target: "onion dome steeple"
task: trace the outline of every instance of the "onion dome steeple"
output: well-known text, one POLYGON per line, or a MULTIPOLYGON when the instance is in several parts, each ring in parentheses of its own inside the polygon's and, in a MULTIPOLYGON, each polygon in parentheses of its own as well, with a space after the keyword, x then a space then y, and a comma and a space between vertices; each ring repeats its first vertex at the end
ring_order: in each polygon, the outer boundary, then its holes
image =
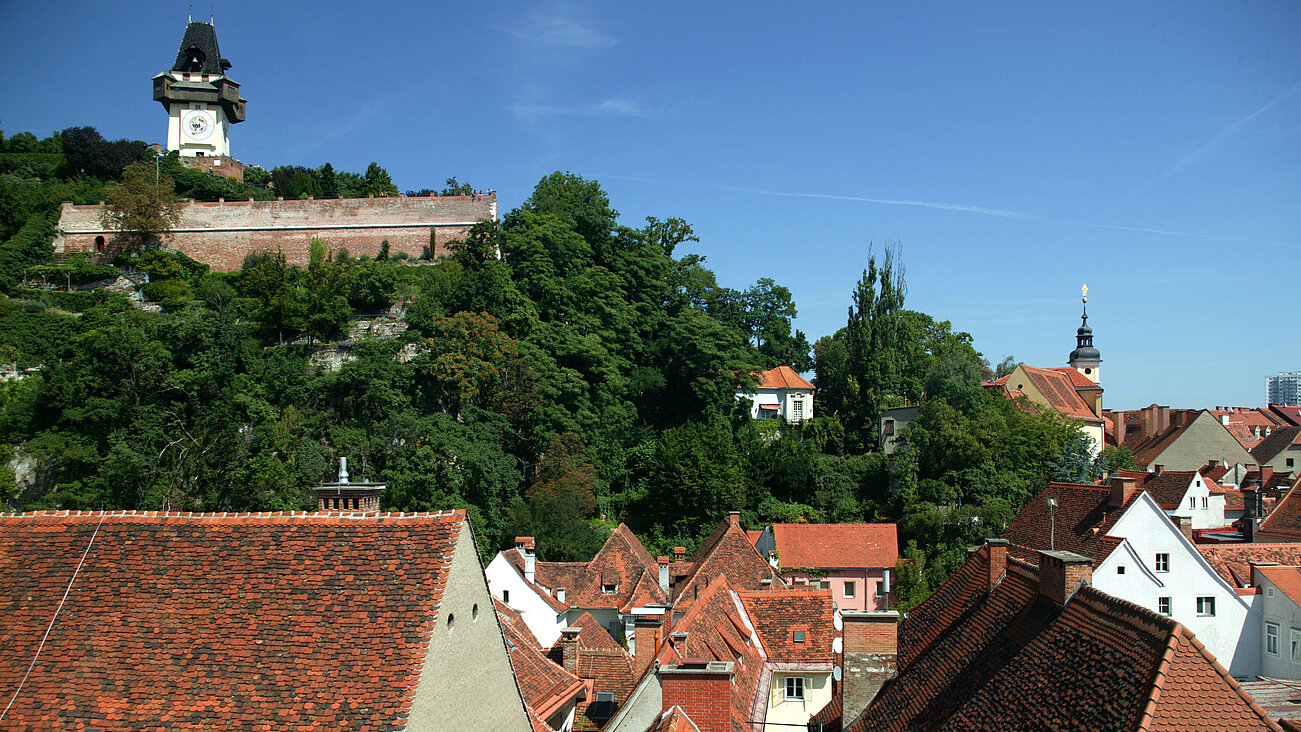
POLYGON ((1087 322, 1087 284, 1082 287, 1083 299, 1082 325, 1077 329, 1077 347, 1070 353, 1068 364, 1083 374, 1095 383, 1099 383, 1098 367, 1102 361, 1099 351, 1093 346, 1093 331, 1087 322))

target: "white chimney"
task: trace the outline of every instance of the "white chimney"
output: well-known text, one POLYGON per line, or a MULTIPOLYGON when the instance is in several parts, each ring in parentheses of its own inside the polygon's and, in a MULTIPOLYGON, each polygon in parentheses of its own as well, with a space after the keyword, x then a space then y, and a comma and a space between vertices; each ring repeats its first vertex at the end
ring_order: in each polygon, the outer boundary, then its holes
POLYGON ((561 603, 565 603, 566 592, 565 588, 557 588, 555 592, 555 596, 557 600, 561 603))
POLYGON ((347 467, 347 457, 340 457, 340 463, 338 481, 341 484, 345 484, 349 482, 349 475, 347 467))
POLYGON ((666 594, 669 592, 670 580, 669 559, 666 555, 657 557, 659 586, 666 594))

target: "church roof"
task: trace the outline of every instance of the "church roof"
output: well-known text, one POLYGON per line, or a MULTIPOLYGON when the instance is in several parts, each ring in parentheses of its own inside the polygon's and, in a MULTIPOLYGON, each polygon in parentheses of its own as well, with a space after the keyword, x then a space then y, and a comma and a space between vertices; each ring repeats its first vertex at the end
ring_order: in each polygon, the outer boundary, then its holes
POLYGON ((190 21, 187 25, 172 71, 222 75, 231 66, 230 62, 220 56, 214 26, 210 23, 190 21), (198 60, 198 69, 191 65, 191 59, 198 60), (192 55, 194 51, 198 52, 197 56, 192 55))

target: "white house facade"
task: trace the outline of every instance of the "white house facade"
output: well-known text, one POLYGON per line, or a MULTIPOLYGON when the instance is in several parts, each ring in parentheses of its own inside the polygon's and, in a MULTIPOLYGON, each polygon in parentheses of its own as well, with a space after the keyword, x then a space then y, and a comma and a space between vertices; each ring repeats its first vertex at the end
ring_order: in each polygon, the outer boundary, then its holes
POLYGON ((490 594, 518 613, 541 647, 549 648, 560 638, 561 629, 569 625, 565 606, 523 575, 507 557, 507 551, 520 553, 526 575, 535 562, 531 547, 512 549, 498 553, 485 570, 490 594))
POLYGON ((781 366, 758 374, 759 383, 754 391, 737 390, 736 395, 738 401, 748 402, 751 417, 755 419, 780 418, 793 424, 814 418, 814 386, 789 367, 781 366))

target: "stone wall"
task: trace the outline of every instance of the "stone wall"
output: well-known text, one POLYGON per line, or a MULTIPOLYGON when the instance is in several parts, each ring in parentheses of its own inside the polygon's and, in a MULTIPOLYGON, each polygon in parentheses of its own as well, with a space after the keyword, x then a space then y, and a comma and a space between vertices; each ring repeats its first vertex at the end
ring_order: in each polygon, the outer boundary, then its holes
MULTIPOLYGON (((312 237, 320 237, 333 252, 345 247, 352 256, 376 255, 387 240, 392 254, 401 252, 418 259, 430 243, 430 231, 435 235, 434 258, 445 255, 447 242, 465 237, 470 227, 479 221, 497 219, 496 193, 465 196, 435 196, 308 200, 190 202, 183 207, 179 223, 162 241, 164 247, 182 252, 216 271, 237 270, 247 255, 259 251, 282 251, 290 264, 305 266, 308 261, 308 247, 312 237)), ((54 246, 56 254, 91 253, 110 257, 121 248, 113 231, 105 229, 100 221, 103 204, 79 205, 64 202, 54 246)))
POLYGON ((245 164, 228 156, 183 156, 179 158, 182 165, 216 175, 232 178, 243 183, 245 164))

